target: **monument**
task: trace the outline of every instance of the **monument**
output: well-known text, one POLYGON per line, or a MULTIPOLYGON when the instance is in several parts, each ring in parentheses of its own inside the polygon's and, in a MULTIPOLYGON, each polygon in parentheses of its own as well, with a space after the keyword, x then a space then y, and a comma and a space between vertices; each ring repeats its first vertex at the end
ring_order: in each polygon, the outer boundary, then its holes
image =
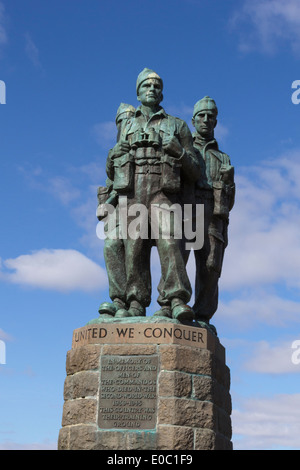
POLYGON ((104 299, 99 308, 99 316, 73 332, 72 348, 67 355, 63 418, 57 448, 65 450, 87 449, 106 450, 232 450, 231 426, 230 372, 226 364, 225 351, 211 322, 218 306, 218 284, 227 240, 229 213, 233 206, 235 193, 234 174, 228 155, 220 151, 214 135, 218 111, 215 101, 206 96, 195 104, 192 122, 195 127, 193 136, 185 121, 167 114, 160 104, 163 99, 163 80, 154 70, 144 69, 138 76, 136 84, 137 99, 141 104, 136 108, 124 103, 119 106, 116 117, 117 144, 109 151, 106 165, 107 177, 106 186, 99 187, 97 217, 103 222, 105 231, 104 254, 109 283, 109 299, 104 299), (155 246, 159 255, 161 275, 157 288, 159 309, 151 313, 152 287, 150 255, 155 246), (186 268, 192 247, 196 265, 195 280, 190 280, 186 268), (195 299, 193 307, 189 305, 193 290, 195 299))

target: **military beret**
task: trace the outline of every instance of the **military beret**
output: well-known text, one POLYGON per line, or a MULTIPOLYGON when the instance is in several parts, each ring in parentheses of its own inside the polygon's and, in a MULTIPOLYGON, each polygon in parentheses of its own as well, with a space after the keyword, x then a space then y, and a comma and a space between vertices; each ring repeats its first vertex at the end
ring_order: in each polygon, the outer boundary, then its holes
POLYGON ((146 68, 143 69, 143 70, 138 76, 136 84, 136 92, 138 93, 139 88, 140 86, 145 80, 153 78, 159 80, 161 83, 162 89, 163 87, 163 82, 161 78, 157 73, 150 69, 146 68))
POLYGON ((217 116, 218 112, 218 109, 214 100, 208 96, 206 96, 200 100, 194 105, 194 109, 193 116, 194 117, 200 112, 206 110, 214 111, 217 116))

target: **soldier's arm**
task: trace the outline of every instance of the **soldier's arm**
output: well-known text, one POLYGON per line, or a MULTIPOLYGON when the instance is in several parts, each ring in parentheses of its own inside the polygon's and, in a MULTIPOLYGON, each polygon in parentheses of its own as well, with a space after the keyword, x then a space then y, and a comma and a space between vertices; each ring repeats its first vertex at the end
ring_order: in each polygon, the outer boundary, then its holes
POLYGON ((230 157, 226 154, 223 153, 223 160, 224 162, 220 169, 220 173, 221 179, 226 185, 229 196, 229 212, 233 208, 235 200, 235 194, 236 188, 235 190, 234 173, 234 168, 231 164, 230 157))
POLYGON ((113 154, 113 149, 110 149, 106 162, 106 171, 107 175, 110 180, 114 180, 114 168, 112 156, 113 154))
POLYGON ((185 177, 191 181, 196 181, 200 178, 201 174, 201 165, 198 157, 193 146, 193 140, 192 135, 187 125, 184 121, 181 121, 179 128, 179 137, 180 143, 183 149, 182 155, 179 159, 182 164, 182 169, 185 177))

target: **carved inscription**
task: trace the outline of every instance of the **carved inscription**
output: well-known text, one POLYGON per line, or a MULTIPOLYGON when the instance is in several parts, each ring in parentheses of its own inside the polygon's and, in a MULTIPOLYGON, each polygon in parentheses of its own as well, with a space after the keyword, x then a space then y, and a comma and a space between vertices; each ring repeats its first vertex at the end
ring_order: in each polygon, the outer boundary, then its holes
POLYGON ((102 356, 101 361, 101 379, 99 407, 99 427, 105 429, 154 429, 156 425, 157 403, 157 386, 158 364, 158 355, 154 356, 102 356))

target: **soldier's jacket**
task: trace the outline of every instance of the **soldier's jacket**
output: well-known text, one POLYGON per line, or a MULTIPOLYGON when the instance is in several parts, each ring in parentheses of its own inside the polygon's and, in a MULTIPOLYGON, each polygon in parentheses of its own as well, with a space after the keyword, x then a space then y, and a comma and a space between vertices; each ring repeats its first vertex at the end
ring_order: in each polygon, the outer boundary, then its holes
POLYGON ((234 204, 235 194, 234 169, 231 165, 230 158, 227 154, 219 150, 218 144, 216 140, 205 142, 196 132, 193 136, 195 149, 199 151, 200 163, 202 167, 201 177, 196 181, 196 194, 202 195, 204 190, 210 190, 211 195, 215 200, 215 211, 220 213, 224 211, 223 217, 227 218, 230 210, 231 210, 234 204), (226 183, 222 181, 221 173, 220 172, 221 166, 226 166, 230 173, 230 180, 226 183), (216 204, 223 205, 223 207, 216 207, 216 204))
MULTIPOLYGON (((135 115, 127 120, 122 127, 120 138, 129 142, 131 149, 129 153, 121 157, 113 158, 113 149, 109 152, 106 168, 108 176, 114 181, 114 189, 121 192, 132 189, 133 183, 133 175, 136 173, 152 173, 161 175, 161 189, 166 192, 175 193, 181 192, 184 181, 195 182, 200 178, 200 163, 193 147, 193 141, 191 133, 186 123, 181 119, 168 115, 162 107, 148 120, 139 107, 136 111, 135 115), (183 152, 180 158, 176 158, 168 154, 163 148, 163 144, 166 136, 175 136, 178 140, 183 148, 183 152)), ((190 191, 193 192, 193 185, 190 185, 190 191)))

